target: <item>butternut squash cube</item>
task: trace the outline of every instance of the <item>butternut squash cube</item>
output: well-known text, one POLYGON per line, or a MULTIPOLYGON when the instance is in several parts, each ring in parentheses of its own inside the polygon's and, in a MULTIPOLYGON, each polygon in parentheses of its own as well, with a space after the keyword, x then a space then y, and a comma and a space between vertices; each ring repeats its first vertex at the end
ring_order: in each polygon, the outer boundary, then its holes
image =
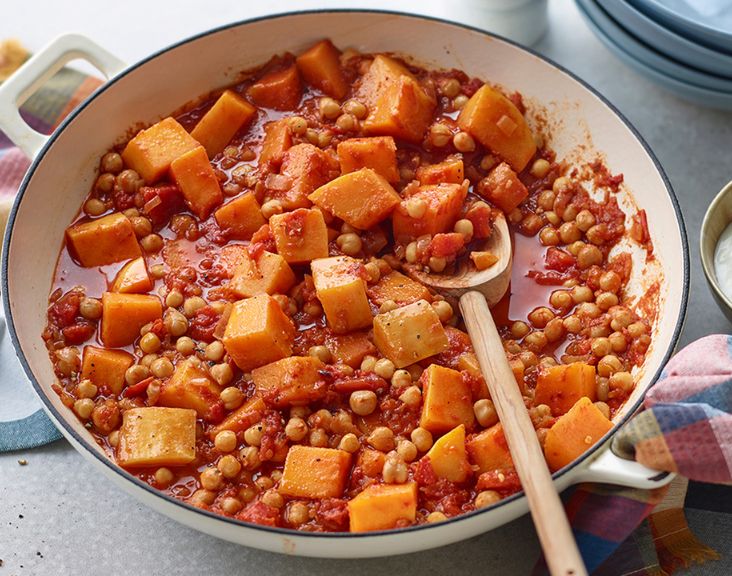
POLYGON ((219 183, 213 168, 210 163, 205 148, 199 147, 180 156, 171 163, 170 171, 191 211, 201 219, 206 219, 214 208, 222 202, 223 196, 219 183))
POLYGON ((266 124, 264 128, 265 134, 262 145, 258 162, 260 167, 266 167, 270 165, 275 168, 280 166, 285 152, 292 146, 292 132, 287 119, 285 118, 266 124))
POLYGON ((338 144, 337 153, 342 174, 358 171, 363 168, 369 168, 391 183, 399 182, 400 178, 396 156, 396 145, 393 138, 389 136, 382 137, 352 138, 338 144))
POLYGON ((291 184, 284 190, 268 191, 269 196, 280 200, 285 210, 291 210, 297 208, 306 208, 311 206, 311 202, 307 197, 316 189, 339 175, 338 163, 330 154, 309 143, 302 143, 289 148, 284 154, 281 170, 282 174, 290 178, 291 184))
POLYGON ((448 340, 444 329, 436 313, 430 304, 425 299, 377 316, 373 320, 374 332, 374 341, 380 352, 394 363, 397 368, 402 368, 409 365, 444 351, 448 346, 448 340))
POLYGON ((420 426, 434 433, 442 433, 452 429, 461 424, 469 428, 473 426, 475 419, 471 387, 465 380, 460 372, 435 364, 431 364, 421 377, 423 393, 423 404, 420 422, 420 426))
POLYGON ((169 407, 193 409, 199 417, 209 421, 218 421, 223 417, 224 407, 220 397, 221 388, 211 377, 198 358, 191 358, 178 363, 173 374, 168 381, 163 384, 158 401, 159 405, 169 407))
POLYGON ((196 411, 185 409, 157 407, 130 408, 124 412, 117 451, 117 461, 121 466, 129 468, 138 467, 178 466, 188 464, 196 458, 195 444, 196 436, 196 411))
POLYGON ((385 91, 402 76, 416 80, 413 74, 402 64, 393 58, 383 55, 377 55, 373 60, 363 77, 357 93, 356 98, 361 101, 370 109, 374 106, 380 95, 385 91))
POLYGON ((496 255, 491 252, 487 251, 470 251, 470 258, 473 262, 477 270, 485 270, 489 268, 495 264, 499 259, 496 255))
POLYGON ((337 498, 343 495, 351 463, 351 454, 342 450, 300 445, 294 445, 288 451, 281 481, 278 490, 283 495, 299 498, 337 498))
POLYGON ((367 332, 354 332, 356 333, 341 335, 335 335, 329 338, 327 345, 332 354, 338 362, 345 364, 354 368, 358 368, 365 356, 376 352, 376 348, 369 338, 367 332))
POLYGON ((368 295, 372 302, 380 307, 385 301, 392 300, 400 305, 411 304, 419 300, 424 300, 431 301, 432 297, 428 289, 422 284, 413 280, 397 271, 393 271, 388 274, 381 277, 379 281, 368 289, 368 295))
POLYGON ((595 366, 580 362, 576 362, 571 364, 554 366, 540 370, 535 391, 535 403, 549 405, 553 416, 560 416, 568 412, 580 398, 586 397, 595 402, 597 393, 595 366))
POLYGON ((270 219, 270 225, 278 252, 288 263, 295 264, 307 263, 318 258, 324 258, 328 256, 328 233, 322 212, 312 209, 298 209, 291 212, 273 215, 270 219))
POLYGON ((476 189, 479 194, 500 208, 506 215, 519 206, 528 196, 528 190, 525 185, 521 182, 516 173, 507 163, 503 162, 496 167, 484 178, 478 184, 476 189))
POLYGON ((297 68, 294 64, 284 69, 270 72, 251 85, 246 93, 257 106, 279 110, 294 110, 299 104, 302 94, 302 86, 297 68))
POLYGON ((502 425, 499 423, 491 427, 482 431, 471 438, 469 438, 466 445, 470 460, 473 464, 477 465, 480 473, 492 470, 501 469, 513 468, 514 464, 503 432, 502 425))
POLYGON ((451 156, 439 163, 417 167, 416 176, 421 185, 425 185, 447 183, 461 184, 464 180, 464 164, 461 158, 455 156, 451 156))
POLYGON ((221 206, 214 215, 217 222, 221 229, 225 231, 227 238, 241 240, 250 240, 253 234, 263 226, 267 222, 262 214, 261 208, 253 193, 248 192, 221 206))
POLYGON ((194 138, 172 117, 168 117, 137 134, 126 146, 122 153, 122 157, 126 165, 133 169, 144 179, 147 184, 151 184, 162 178, 168 171, 172 162, 184 154, 200 146, 199 142, 194 138))
POLYGON ((465 426, 461 424, 437 440, 426 455, 436 475, 452 482, 464 482, 472 472, 468 460, 465 445, 465 426))
POLYGON ((417 485, 413 482, 402 484, 373 484, 369 486, 348 502, 350 532, 363 532, 381 530, 387 530, 395 527, 400 520, 414 522, 416 517, 417 501, 417 485))
POLYGON ((524 117, 515 105, 501 93, 487 85, 483 85, 466 103, 457 119, 458 126, 463 130, 470 133, 477 141, 510 164, 515 171, 520 172, 524 169, 536 152, 536 145, 531 131, 524 117))
POLYGON ((451 231, 460 214, 468 189, 467 185, 461 184, 441 184, 422 186, 408 198, 417 198, 423 200, 427 206, 426 211, 422 217, 418 218, 410 216, 407 209, 407 197, 395 209, 392 217, 394 238, 399 242, 405 243, 423 235, 433 235, 451 231))
POLYGON ((340 100, 348 93, 348 85, 344 77, 340 62, 340 51, 327 39, 319 42, 296 58, 296 64, 301 74, 307 83, 328 95, 340 100))
POLYGON ((252 370, 252 378, 259 396, 263 397, 267 403, 282 408, 292 405, 306 404, 322 397, 326 390, 323 378, 319 373, 325 366, 319 359, 309 356, 291 356, 252 370))
POLYGON ((225 430, 232 431, 238 434, 243 432, 247 429, 261 420, 264 413, 267 408, 264 400, 260 397, 254 396, 231 413, 219 424, 211 428, 209 432, 209 438, 213 441, 218 433, 225 430))
POLYGON ((135 235, 133 226, 129 219, 120 213, 114 213, 103 217, 71 226, 66 231, 66 237, 71 253, 83 267, 92 267, 101 266, 141 256, 141 250, 135 235))
POLYGON ((146 293, 153 289, 153 283, 148 273, 145 261, 142 256, 131 261, 124 265, 117 275, 111 287, 111 292, 128 293, 146 293))
POLYGON ((81 379, 89 379, 103 393, 110 393, 117 395, 121 392, 125 383, 125 372, 134 362, 132 355, 124 351, 105 349, 92 346, 85 346, 83 353, 81 379))
POLYGON ((348 173, 325 184, 313 192, 309 197, 312 202, 343 220, 355 228, 364 230, 371 228, 388 217, 400 201, 400 197, 389 183, 381 176, 369 168, 363 168, 355 172, 348 173))
POLYGON ((133 343, 140 335, 140 329, 145 325, 162 317, 162 307, 159 297, 151 295, 125 294, 110 292, 104 292, 102 298, 101 339, 106 348, 114 348, 126 346, 133 343))
POLYGON ((292 270, 281 255, 263 251, 254 260, 248 253, 244 254, 241 264, 235 269, 233 277, 229 285, 232 292, 242 299, 264 293, 269 294, 285 294, 294 286, 296 279, 292 270))
POLYGON ((555 471, 569 464, 598 442, 613 426, 611 421, 586 397, 581 397, 570 410, 556 421, 547 434, 544 446, 544 453, 551 470, 555 471))
POLYGON ((291 321, 272 297, 266 294, 262 294, 234 303, 222 341, 227 351, 238 367, 245 372, 288 356, 292 353, 292 345, 295 334, 295 329, 291 321))
POLYGON ((373 318, 369 302, 366 293, 365 271, 362 262, 347 256, 340 256, 314 260, 310 262, 316 294, 322 305, 330 328, 333 332, 341 334, 372 326, 373 318))
POLYGON ((226 147, 238 131, 252 120, 256 115, 256 108, 239 95, 231 90, 225 90, 214 104, 199 121, 191 132, 192 137, 205 147, 208 156, 212 159, 226 147))

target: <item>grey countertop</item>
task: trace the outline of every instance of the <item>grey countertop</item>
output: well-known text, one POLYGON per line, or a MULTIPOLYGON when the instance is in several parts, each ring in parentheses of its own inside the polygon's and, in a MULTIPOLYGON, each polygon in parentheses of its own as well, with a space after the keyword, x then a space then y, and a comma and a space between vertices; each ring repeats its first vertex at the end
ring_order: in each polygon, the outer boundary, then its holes
MULTIPOLYGON (((328 561, 285 557, 230 544, 191 530, 149 510, 93 470, 65 441, 27 452, 0 455, 0 576, 30 574, 177 574, 344 574, 360 575, 383 572, 405 574, 475 574, 528 575, 539 553, 531 520, 526 516, 498 529, 465 542, 427 552, 385 559, 328 561), (27 459, 27 466, 18 465, 19 459, 27 459)), ((569 0, 552 0, 550 5, 551 27, 536 49, 587 80, 623 112, 650 144, 668 175, 681 203, 690 242, 692 268, 690 305, 681 345, 706 334, 729 331, 730 325, 718 310, 706 285, 698 256, 698 234, 705 208, 716 193, 732 176, 728 155, 732 141, 732 115, 684 103, 633 72, 611 55, 590 32, 569 0)), ((238 9, 221 4, 221 10, 208 10, 206 15, 164 30, 147 45, 124 45, 123 40, 146 26, 115 10, 111 4, 84 0, 71 16, 59 3, 44 1, 39 12, 47 15, 26 26, 27 13, 19 7, 4 13, 0 28, 0 37, 16 36, 34 50, 55 34, 72 29, 84 32, 131 60, 172 40, 225 21, 246 17, 250 12, 243 2, 238 9)), ((691 526, 704 531, 709 545, 729 550, 730 516, 690 513, 691 526)), ((164 9, 158 5, 148 11, 152 20, 146 24, 149 30, 164 21, 164 9)), ((717 564, 686 573, 710 573, 723 568, 717 564)), ((143 2, 131 2, 130 13, 143 6, 143 2)), ((179 2, 175 5, 185 8, 189 2, 179 2)))

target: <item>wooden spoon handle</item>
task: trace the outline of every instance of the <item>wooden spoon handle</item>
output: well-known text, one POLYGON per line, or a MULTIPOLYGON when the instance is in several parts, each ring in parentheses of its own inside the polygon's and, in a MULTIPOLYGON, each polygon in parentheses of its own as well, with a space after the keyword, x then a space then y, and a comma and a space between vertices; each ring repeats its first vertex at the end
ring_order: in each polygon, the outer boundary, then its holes
POLYGON ((587 573, 559 497, 554 485, 532 423, 504 351, 503 345, 489 308, 482 294, 472 291, 464 294, 460 299, 460 307, 480 365, 501 422, 512 458, 525 493, 550 572, 555 576, 581 576, 587 573))

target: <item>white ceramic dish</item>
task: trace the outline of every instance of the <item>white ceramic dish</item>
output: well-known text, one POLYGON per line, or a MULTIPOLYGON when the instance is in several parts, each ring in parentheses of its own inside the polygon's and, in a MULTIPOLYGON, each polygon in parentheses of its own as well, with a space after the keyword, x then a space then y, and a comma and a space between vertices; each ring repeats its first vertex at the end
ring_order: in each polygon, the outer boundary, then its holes
POLYGON ((679 97, 702 106, 727 110, 732 110, 732 93, 716 91, 685 82, 669 76, 637 59, 633 54, 627 51, 624 44, 620 44, 606 32, 607 28, 601 25, 594 19, 594 15, 585 9, 585 2, 577 0, 577 4, 581 14, 589 26, 593 30, 600 41, 621 60, 647 78, 657 84, 667 89, 679 97))
POLYGON ((687 39, 653 20, 624 0, 596 0, 598 4, 618 23, 628 32, 644 43, 662 54, 678 61, 706 72, 728 78, 732 77, 732 55, 717 51, 687 39))
MULTIPOLYGON (((62 404, 51 387, 55 379, 40 335, 46 323, 47 299, 64 230, 77 211, 92 182, 99 155, 137 122, 152 122, 199 95, 232 82, 237 72, 267 60, 273 52, 300 51, 326 34, 340 47, 352 46, 365 51, 395 51, 414 55, 423 64, 446 68, 455 67, 521 92, 530 109, 544 108, 555 131, 550 143, 560 156, 592 161, 600 149, 611 171, 624 173, 627 189, 644 191, 636 199, 638 207, 646 210, 657 263, 637 260, 631 289, 638 294, 659 283, 659 311, 653 330, 653 342, 644 364, 637 372, 638 386, 616 418, 616 427, 591 451, 553 476, 558 491, 581 481, 604 481, 645 488, 658 487, 671 477, 618 458, 606 448, 615 430, 637 409, 647 388, 655 381, 677 342, 686 308, 689 279, 688 249, 683 222, 675 196, 657 161, 635 130, 597 93, 564 70, 521 47, 478 30, 423 17, 372 11, 326 11, 287 14, 234 24, 185 40, 126 69, 112 56, 79 36, 64 36, 33 57, 15 77, 0 87, 0 127, 35 160, 24 180, 6 232, 3 259, 3 295, 10 333, 23 365, 49 415, 74 447, 108 477, 152 508, 184 524, 229 541, 278 552, 325 557, 366 557, 412 552, 455 542, 494 528, 527 512, 524 494, 517 494, 493 506, 437 524, 366 534, 304 533, 249 524, 203 511, 166 496, 115 465, 93 441, 85 428, 62 404), (49 139, 28 129, 17 114, 17 106, 49 72, 78 56, 90 60, 112 78, 60 125, 49 139)), ((631 207, 631 199, 624 186, 619 196, 622 206, 631 207)))

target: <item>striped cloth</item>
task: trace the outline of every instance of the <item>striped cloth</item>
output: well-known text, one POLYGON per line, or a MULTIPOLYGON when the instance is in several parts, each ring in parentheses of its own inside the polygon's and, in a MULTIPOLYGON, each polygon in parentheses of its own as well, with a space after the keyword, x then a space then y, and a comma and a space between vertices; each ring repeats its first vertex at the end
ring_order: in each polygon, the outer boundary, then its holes
MULTIPOLYGON (((598 576, 661 576, 670 574, 679 568, 719 557, 715 551, 699 542, 688 529, 683 508, 689 479, 717 483, 732 483, 732 337, 717 335, 704 338, 688 346, 669 362, 660 380, 646 395, 645 409, 618 433, 614 443, 615 450, 652 468, 675 472, 680 475, 669 487, 652 491, 635 490, 603 485, 580 485, 569 494, 566 507, 588 570, 598 576)), ((23 106, 23 117, 37 130, 48 133, 77 105, 99 85, 101 81, 64 68, 23 106)), ((0 132, 0 200, 12 198, 30 161, 0 132)), ((39 411, 23 422, 33 428, 22 438, 16 440, 15 449, 45 443, 38 435, 53 428, 39 411)), ((5 72, 3 66, 10 60, 23 62, 17 56, 17 44, 0 44, 0 82, 5 72)), ((539 562, 535 574, 546 573, 545 563, 539 562)), ((54 430, 45 439, 46 443, 59 437, 54 430)), ((0 404, 4 387, 0 384, 0 404)))

